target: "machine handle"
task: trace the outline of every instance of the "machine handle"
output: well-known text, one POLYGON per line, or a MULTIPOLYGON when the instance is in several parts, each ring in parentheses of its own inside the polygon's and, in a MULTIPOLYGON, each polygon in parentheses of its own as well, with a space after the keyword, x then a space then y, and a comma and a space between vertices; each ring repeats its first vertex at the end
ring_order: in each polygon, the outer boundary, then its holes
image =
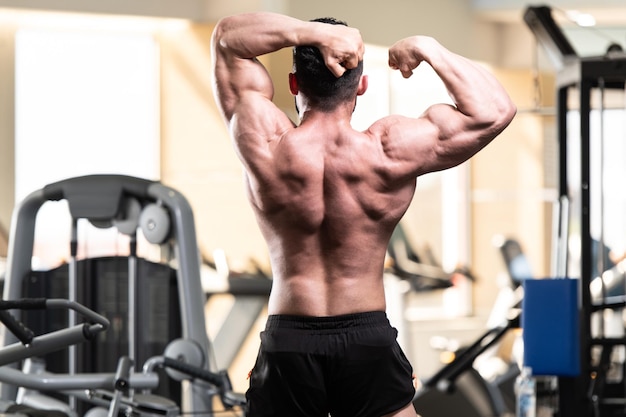
POLYGON ((12 332, 23 345, 27 345, 31 343, 34 337, 34 332, 25 326, 22 322, 18 320, 9 312, 4 310, 0 310, 0 322, 2 322, 10 332, 12 332))

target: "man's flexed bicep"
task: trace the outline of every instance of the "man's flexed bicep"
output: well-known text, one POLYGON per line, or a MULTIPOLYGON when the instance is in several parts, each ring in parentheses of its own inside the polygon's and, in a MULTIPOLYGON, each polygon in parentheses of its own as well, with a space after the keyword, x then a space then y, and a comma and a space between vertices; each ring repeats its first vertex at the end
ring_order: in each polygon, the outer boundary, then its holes
POLYGON ((384 170, 387 174, 387 179, 393 182, 412 179, 424 174, 452 168, 468 160, 492 140, 495 134, 487 128, 481 129, 468 128, 464 115, 460 114, 457 108, 448 104, 436 104, 428 108, 420 117, 416 118, 397 115, 386 117, 373 124, 369 129, 369 133, 380 140, 384 170))
POLYGON ((426 143, 405 145, 423 150, 428 149, 426 159, 417 161, 422 165, 421 170, 438 170, 461 164, 485 146, 505 129, 514 117, 516 109, 505 90, 491 74, 479 65, 446 49, 433 38, 422 36, 413 36, 399 41, 389 49, 389 64, 392 69, 399 70, 405 78, 411 77, 414 69, 423 62, 427 62, 436 72, 446 87, 454 105, 436 104, 430 107, 419 119, 402 124, 402 128, 408 130, 405 134, 395 135, 409 142, 412 134, 426 143), (425 136, 418 132, 410 132, 415 126, 428 132, 425 136))

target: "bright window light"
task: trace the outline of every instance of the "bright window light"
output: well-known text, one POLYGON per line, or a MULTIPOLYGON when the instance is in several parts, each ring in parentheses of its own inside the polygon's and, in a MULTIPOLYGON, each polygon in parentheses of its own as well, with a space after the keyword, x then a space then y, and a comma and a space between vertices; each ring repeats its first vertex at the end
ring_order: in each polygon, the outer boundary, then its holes
MULTIPOLYGON (((17 31, 15 48, 16 142, 16 201, 21 201, 30 193, 50 183, 71 177, 93 174, 121 174, 159 180, 160 151, 159 134, 159 92, 158 47, 152 35, 143 33, 123 33, 28 27, 17 31)), ((40 210, 36 240, 43 243, 45 252, 52 257, 50 250, 58 246, 58 240, 69 238, 69 214, 64 218, 65 208, 49 203, 40 210)))
POLYGON ((581 12, 576 10, 567 10, 565 13, 569 20, 575 23, 579 26, 584 27, 592 27, 596 25, 596 21, 594 17, 590 14, 581 12))

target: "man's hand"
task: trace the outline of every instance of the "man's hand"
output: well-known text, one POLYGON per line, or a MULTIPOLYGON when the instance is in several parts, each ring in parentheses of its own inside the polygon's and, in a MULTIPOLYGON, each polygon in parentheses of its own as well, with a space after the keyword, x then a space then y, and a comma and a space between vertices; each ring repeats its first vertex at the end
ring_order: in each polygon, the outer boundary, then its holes
POLYGON ((320 27, 319 30, 324 31, 324 35, 317 46, 321 53, 328 68, 336 77, 340 77, 348 69, 352 69, 357 67, 359 63, 363 59, 364 49, 363 41, 359 29, 349 27, 342 25, 331 25, 324 23, 319 23, 320 27))
POLYGON ((431 38, 424 36, 414 36, 405 38, 395 43, 389 50, 389 64, 390 68, 400 71, 404 78, 408 78, 413 74, 413 70, 418 67, 421 62, 424 61, 424 57, 421 52, 420 43, 428 42, 431 38))

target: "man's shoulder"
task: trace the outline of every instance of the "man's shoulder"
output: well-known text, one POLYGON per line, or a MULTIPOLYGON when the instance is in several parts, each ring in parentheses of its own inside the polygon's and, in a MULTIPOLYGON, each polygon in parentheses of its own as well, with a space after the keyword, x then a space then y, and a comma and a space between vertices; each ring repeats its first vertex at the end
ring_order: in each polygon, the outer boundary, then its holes
POLYGON ((392 127, 400 125, 411 118, 397 114, 393 114, 381 118, 373 122, 367 131, 380 133, 389 131, 392 127))
POLYGON ((295 124, 289 117, 289 116, 271 102, 260 100, 254 100, 244 101, 243 99, 241 104, 237 109, 234 115, 233 120, 238 130, 242 129, 245 130, 254 129, 258 134, 265 135, 274 135, 277 131, 282 132, 295 128, 295 124))

